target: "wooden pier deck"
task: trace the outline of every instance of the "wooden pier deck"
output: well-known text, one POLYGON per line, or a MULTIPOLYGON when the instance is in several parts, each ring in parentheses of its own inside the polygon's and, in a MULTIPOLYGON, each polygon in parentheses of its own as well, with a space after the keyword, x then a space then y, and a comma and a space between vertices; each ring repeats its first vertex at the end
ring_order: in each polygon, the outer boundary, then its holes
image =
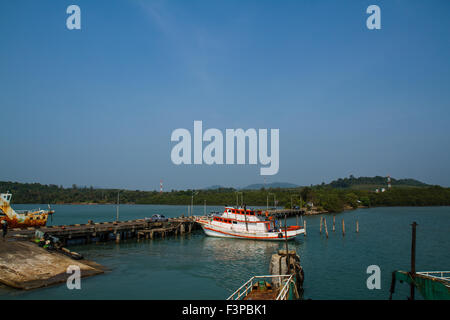
POLYGON ((263 210, 263 215, 267 211, 270 216, 284 217, 285 214, 287 217, 298 216, 305 214, 306 211, 303 209, 270 209, 268 210, 263 210))
POLYGON ((193 230, 198 228, 196 222, 191 218, 169 218, 168 221, 162 222, 139 219, 126 221, 93 223, 56 226, 49 226, 38 228, 31 227, 26 229, 11 229, 8 233, 9 237, 17 239, 30 239, 34 237, 36 230, 39 230, 50 235, 58 238, 65 246, 73 244, 84 244, 114 240, 117 242, 127 239, 145 237, 146 234, 150 234, 155 237, 158 236, 165 236, 173 234, 180 234, 189 233, 193 230))

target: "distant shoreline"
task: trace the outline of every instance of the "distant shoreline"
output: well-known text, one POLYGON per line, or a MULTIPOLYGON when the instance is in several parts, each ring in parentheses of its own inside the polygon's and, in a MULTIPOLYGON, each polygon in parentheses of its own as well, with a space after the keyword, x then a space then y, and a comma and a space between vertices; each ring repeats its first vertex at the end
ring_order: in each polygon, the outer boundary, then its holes
MULTIPOLYGON (((348 211, 359 209, 381 208, 386 207, 412 207, 410 208, 419 207, 450 207, 450 205, 377 205, 372 206, 358 206, 357 208, 347 207, 341 212, 348 211)), ((120 203, 120 205, 128 205, 145 206, 149 205, 164 206, 190 206, 190 204, 169 204, 153 203, 149 204, 145 203, 120 203)), ((85 206, 100 205, 112 205, 116 206, 116 203, 78 203, 50 203, 50 205, 81 205, 85 206)), ((331 213, 341 213, 324 210, 307 210, 307 213, 304 215, 313 215, 331 213)), ((16 203, 11 206, 23 205, 46 206, 49 204, 35 203, 16 203)), ((224 207, 227 205, 219 204, 207 204, 208 208, 213 206, 218 207, 224 207)), ((249 204, 251 205, 247 205, 248 208, 261 208, 264 206, 253 205, 249 204)), ((203 207, 203 204, 194 204, 194 207, 203 207)), ((284 208, 280 206, 279 209, 284 208)))

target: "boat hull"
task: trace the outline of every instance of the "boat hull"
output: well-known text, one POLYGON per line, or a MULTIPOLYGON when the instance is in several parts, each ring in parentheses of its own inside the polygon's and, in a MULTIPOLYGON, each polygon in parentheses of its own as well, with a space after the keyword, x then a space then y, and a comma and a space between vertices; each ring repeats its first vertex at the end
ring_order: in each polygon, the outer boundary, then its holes
POLYGON ((8 225, 8 228, 17 228, 38 227, 42 227, 46 225, 48 217, 48 214, 44 213, 45 214, 33 215, 35 216, 15 217, 11 218, 6 216, 1 219, 6 221, 8 225))
MULTIPOLYGON (((202 228, 206 235, 214 237, 230 238, 241 239, 253 240, 276 241, 285 241, 286 237, 284 232, 248 232, 236 231, 222 228, 208 224, 204 223, 200 223, 202 228)), ((293 240, 298 235, 304 233, 304 229, 300 229, 296 230, 289 230, 287 233, 287 240, 293 240)))
POLYGON ((12 194, 8 192, 6 193, 0 193, 0 221, 6 221, 9 228, 19 228, 36 227, 40 227, 45 226, 47 222, 48 216, 55 212, 52 210, 29 210, 15 211, 10 205, 12 194))

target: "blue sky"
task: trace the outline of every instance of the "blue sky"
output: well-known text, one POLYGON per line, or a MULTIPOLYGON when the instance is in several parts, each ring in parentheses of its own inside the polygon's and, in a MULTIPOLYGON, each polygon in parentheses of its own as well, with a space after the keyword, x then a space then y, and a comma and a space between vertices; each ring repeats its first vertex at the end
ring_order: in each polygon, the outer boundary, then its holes
POLYGON ((247 0, 87 1, 14 0, 0 2, 0 97, 2 146, 0 180, 61 184, 67 186, 74 184, 149 190, 159 188, 159 181, 163 178, 165 189, 199 188, 212 185, 239 186, 264 182, 257 165, 235 166, 175 166, 170 159, 172 130, 186 128, 193 132, 193 120, 202 120, 204 128, 217 128, 223 131, 228 128, 280 128, 280 169, 277 175, 267 177, 267 182, 283 181, 304 185, 315 184, 352 174, 356 176, 390 175, 397 178, 409 177, 450 187, 450 1, 251 1, 247 0), (82 30, 66 29, 66 9, 72 3, 81 7, 82 30), (366 8, 373 3, 381 7, 381 30, 368 30, 366 8))

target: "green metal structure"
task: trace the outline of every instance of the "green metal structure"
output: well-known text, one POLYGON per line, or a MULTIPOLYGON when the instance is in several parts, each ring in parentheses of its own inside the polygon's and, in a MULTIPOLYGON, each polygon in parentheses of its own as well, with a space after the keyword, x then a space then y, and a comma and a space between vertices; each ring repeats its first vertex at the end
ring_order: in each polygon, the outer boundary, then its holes
POLYGON ((408 283, 410 286, 414 286, 420 293, 425 300, 450 300, 450 271, 438 271, 420 272, 412 273, 404 271, 394 271, 392 275, 391 290, 390 300, 395 290, 395 285, 396 281, 408 283))

